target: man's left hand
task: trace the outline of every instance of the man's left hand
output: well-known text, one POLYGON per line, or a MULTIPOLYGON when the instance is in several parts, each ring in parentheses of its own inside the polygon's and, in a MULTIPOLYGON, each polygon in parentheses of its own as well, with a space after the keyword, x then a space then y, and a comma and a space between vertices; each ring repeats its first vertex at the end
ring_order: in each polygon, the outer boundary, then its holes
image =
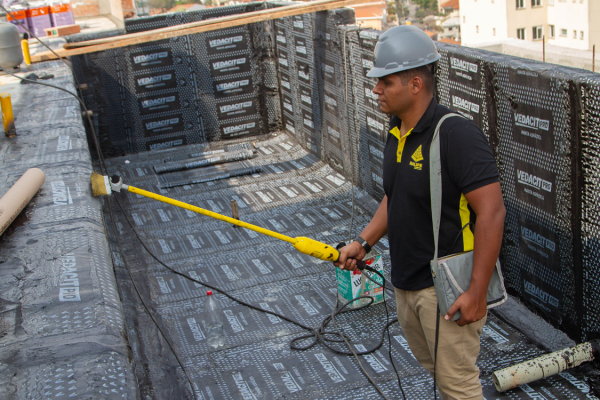
POLYGON ((461 313, 461 318, 457 321, 456 321, 459 326, 463 326, 480 320, 485 317, 487 310, 487 303, 485 294, 482 296, 471 291, 468 290, 461 295, 460 295, 448 311, 445 317, 446 320, 450 320, 459 309, 461 313))

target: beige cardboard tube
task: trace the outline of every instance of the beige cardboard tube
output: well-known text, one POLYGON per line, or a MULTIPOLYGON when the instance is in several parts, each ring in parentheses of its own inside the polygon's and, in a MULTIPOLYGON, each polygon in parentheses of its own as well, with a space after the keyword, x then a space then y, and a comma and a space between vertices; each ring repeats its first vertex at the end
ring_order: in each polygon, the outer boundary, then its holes
POLYGON ((492 376, 494 385, 497 391, 502 392, 509 390, 521 385, 554 375, 568 369, 581 365, 582 363, 594 360, 594 345, 590 342, 585 342, 574 347, 544 355, 534 359, 509 367, 493 372, 492 376))
POLYGON ((45 176, 44 172, 37 168, 32 168, 27 170, 0 200, 0 235, 2 234, 33 197, 45 182, 45 176))

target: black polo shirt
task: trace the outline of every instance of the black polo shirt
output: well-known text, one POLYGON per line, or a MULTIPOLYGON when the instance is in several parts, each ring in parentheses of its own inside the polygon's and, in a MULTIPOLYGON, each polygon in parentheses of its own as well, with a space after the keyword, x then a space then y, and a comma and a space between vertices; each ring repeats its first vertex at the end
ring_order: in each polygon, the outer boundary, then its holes
MULTIPOLYGON (((400 137, 401 120, 395 115, 391 120, 383 161, 383 186, 388 199, 388 235, 392 268, 392 282, 395 287, 406 290, 419 290, 433 285, 429 264, 434 255, 434 247, 429 184, 429 152, 434 131, 441 117, 454 111, 438 104, 434 98, 416 126, 405 137, 400 137)), ((475 222, 475 215, 463 194, 500 180, 494 157, 485 136, 477 126, 465 118, 451 117, 444 122, 440 130, 440 143, 442 178, 442 211, 439 240, 439 257, 473 249, 473 230, 467 227, 457 240, 455 246, 451 248, 461 229, 468 221, 475 222)))

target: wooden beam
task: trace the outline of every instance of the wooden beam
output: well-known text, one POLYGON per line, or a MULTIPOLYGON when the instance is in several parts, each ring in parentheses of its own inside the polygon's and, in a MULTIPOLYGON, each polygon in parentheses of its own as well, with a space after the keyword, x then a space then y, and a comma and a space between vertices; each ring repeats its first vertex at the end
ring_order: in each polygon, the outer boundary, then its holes
MULTIPOLYGON (((218 18, 149 31, 83 42, 79 42, 79 47, 58 49, 54 51, 61 57, 65 57, 96 52, 116 48, 129 46, 181 36, 227 28, 307 13, 315 12, 344 7, 367 2, 371 0, 322 0, 312 2, 240 14, 218 18)), ((57 58, 51 51, 37 53, 31 57, 33 62, 51 60, 57 58)))

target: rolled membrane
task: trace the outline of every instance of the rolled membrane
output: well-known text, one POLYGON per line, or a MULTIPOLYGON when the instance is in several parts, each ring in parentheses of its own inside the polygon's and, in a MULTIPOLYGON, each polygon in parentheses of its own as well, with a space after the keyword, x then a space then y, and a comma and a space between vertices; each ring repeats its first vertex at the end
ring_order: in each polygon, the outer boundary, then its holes
POLYGON ((45 175, 43 171, 37 168, 31 168, 26 171, 0 200, 0 235, 2 234, 33 197, 45 182, 45 175))

